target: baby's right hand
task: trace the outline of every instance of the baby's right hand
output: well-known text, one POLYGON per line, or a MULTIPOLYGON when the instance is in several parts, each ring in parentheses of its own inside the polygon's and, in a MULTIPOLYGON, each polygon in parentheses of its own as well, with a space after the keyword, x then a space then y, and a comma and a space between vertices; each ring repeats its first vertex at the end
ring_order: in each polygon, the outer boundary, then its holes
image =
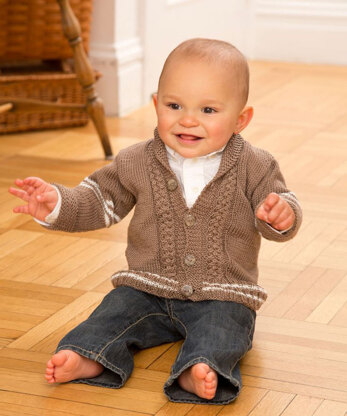
POLYGON ((52 212, 57 204, 58 198, 57 192, 53 186, 39 178, 35 177, 29 177, 23 180, 16 178, 15 183, 19 189, 11 187, 9 188, 9 192, 13 195, 28 203, 26 205, 16 206, 13 210, 14 213, 22 213, 30 215, 41 221, 45 221, 46 216, 52 212))

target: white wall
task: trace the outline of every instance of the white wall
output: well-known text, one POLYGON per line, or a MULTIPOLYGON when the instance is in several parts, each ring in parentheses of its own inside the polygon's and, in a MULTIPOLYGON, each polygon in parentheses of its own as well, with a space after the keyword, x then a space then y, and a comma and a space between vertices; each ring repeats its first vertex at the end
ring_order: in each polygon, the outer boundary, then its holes
POLYGON ((347 64, 347 0, 254 0, 252 11, 253 17, 250 29, 251 46, 248 54, 253 58, 273 60, 331 64, 347 64))
POLYGON ((147 0, 143 16, 145 22, 143 34, 144 60, 144 102, 148 101, 152 93, 156 91, 159 75, 164 62, 170 51, 182 41, 194 37, 216 38, 229 41, 242 50, 246 49, 247 27, 246 23, 248 14, 247 6, 249 0, 147 0))
POLYGON ((103 77, 97 84, 98 91, 104 101, 107 114, 122 116, 149 102, 152 93, 156 91, 158 78, 164 61, 168 53, 180 42, 191 37, 206 37, 222 39, 232 43, 243 51, 248 58, 257 59, 337 64, 347 64, 347 0, 95 0, 94 6, 90 54, 94 67, 102 72, 103 77))

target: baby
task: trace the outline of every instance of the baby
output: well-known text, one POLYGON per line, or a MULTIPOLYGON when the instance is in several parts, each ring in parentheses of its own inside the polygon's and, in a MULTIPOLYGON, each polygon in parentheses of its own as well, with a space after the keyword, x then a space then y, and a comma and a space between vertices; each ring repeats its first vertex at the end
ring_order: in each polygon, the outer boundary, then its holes
POLYGON ((60 341, 56 353, 47 363, 46 378, 49 383, 70 381, 114 388, 122 387, 133 371, 133 355, 135 350, 185 339, 163 390, 169 399, 176 402, 227 404, 236 398, 241 389, 240 360, 251 349, 256 312, 267 298, 266 291, 257 284, 258 274, 257 261, 261 237, 277 241, 287 241, 297 233, 301 222, 301 210, 294 194, 288 190, 275 159, 268 153, 249 144, 238 134, 252 121, 253 109, 248 104, 249 73, 246 59, 235 47, 226 42, 206 39, 194 39, 184 42, 171 52, 165 63, 154 100, 158 122, 153 139, 122 150, 111 164, 93 173, 73 189, 47 183, 36 177, 15 180, 17 188, 10 188, 11 193, 25 201, 25 205, 14 208, 14 212, 29 214, 51 229, 71 232, 92 230, 117 224, 135 206, 134 214, 129 226, 127 251, 128 270, 118 271, 111 277, 114 287, 88 319, 70 332, 60 341))

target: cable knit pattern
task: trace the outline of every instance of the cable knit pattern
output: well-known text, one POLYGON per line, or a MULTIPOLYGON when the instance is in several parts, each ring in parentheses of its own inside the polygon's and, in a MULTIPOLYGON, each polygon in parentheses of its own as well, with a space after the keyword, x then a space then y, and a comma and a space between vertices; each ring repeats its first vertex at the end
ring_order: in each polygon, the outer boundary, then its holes
POLYGON ((239 135, 234 135, 225 148, 217 174, 205 187, 192 207, 188 208, 176 177, 170 168, 165 147, 156 130, 154 139, 130 147, 120 152, 111 164, 93 173, 78 186, 72 189, 57 185, 62 195, 62 205, 58 218, 51 228, 69 231, 83 231, 105 227, 122 219, 135 206, 135 212, 129 226, 127 251, 128 269, 113 273, 112 280, 114 286, 130 286, 162 297, 196 301, 209 300, 236 301, 256 311, 266 301, 266 291, 257 284, 258 274, 257 262, 261 236, 275 241, 287 241, 295 235, 300 227, 302 216, 300 207, 294 194, 287 189, 277 163, 269 153, 251 146, 239 135), (294 210, 296 218, 294 226, 287 233, 280 233, 256 218, 255 213, 257 208, 270 192, 276 192, 288 201, 294 210))
POLYGON ((153 196, 160 242, 160 258, 162 265, 162 273, 166 276, 174 276, 176 272, 175 245, 174 234, 174 226, 173 211, 171 207, 168 193, 167 184, 158 164, 152 151, 147 153, 147 165, 152 187, 153 196))
POLYGON ((234 202, 233 197, 236 185, 236 167, 237 167, 236 163, 242 148, 242 138, 238 135, 234 135, 231 141, 232 150, 231 157, 223 162, 227 163, 229 171, 224 177, 221 187, 222 190, 219 194, 214 207, 214 211, 208 224, 207 237, 207 248, 208 252, 207 259, 207 275, 215 276, 224 274, 223 265, 224 267, 224 251, 223 247, 224 241, 224 232, 226 228, 226 221, 228 217, 228 211, 231 212, 231 206, 234 202))

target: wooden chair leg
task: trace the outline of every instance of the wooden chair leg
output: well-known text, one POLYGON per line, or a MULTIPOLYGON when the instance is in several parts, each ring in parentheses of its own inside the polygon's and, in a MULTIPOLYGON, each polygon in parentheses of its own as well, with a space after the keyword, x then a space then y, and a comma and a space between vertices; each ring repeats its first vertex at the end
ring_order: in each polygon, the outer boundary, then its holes
POLYGON ((112 159, 113 157, 112 151, 107 131, 106 127, 105 118, 104 108, 102 100, 98 97, 96 97, 89 101, 88 99, 87 108, 88 113, 92 120, 100 138, 104 151, 106 159, 112 159))
POLYGON ((104 109, 102 101, 96 93, 94 84, 95 82, 94 72, 91 66, 83 47, 81 36, 81 32, 80 25, 72 10, 68 0, 57 0, 61 10, 63 28, 64 34, 68 40, 73 52, 76 75, 83 89, 87 96, 87 110, 92 120, 100 138, 102 144, 106 159, 111 159, 113 156, 111 147, 106 127, 104 109))

